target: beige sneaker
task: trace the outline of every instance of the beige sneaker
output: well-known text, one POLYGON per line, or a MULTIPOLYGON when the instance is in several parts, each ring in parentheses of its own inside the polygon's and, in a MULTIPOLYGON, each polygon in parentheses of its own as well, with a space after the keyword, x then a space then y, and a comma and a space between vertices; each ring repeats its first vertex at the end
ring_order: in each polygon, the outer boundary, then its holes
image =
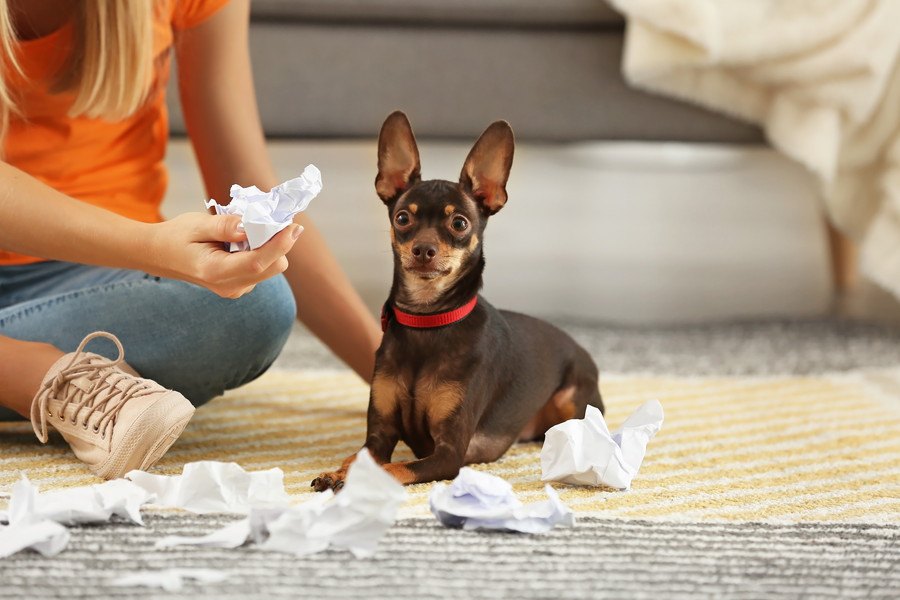
POLYGON ((96 332, 86 336, 75 352, 64 355, 50 369, 31 405, 31 422, 39 440, 46 444, 49 425, 59 431, 72 448, 76 456, 87 464, 98 476, 108 479, 117 478, 134 469, 147 469, 159 459, 178 438, 193 414, 195 408, 181 394, 163 388, 151 380, 140 378, 136 372, 124 362, 124 350, 119 340, 110 333, 96 332), (98 337, 104 337, 114 342, 120 354, 115 362, 83 350, 89 341, 98 337))

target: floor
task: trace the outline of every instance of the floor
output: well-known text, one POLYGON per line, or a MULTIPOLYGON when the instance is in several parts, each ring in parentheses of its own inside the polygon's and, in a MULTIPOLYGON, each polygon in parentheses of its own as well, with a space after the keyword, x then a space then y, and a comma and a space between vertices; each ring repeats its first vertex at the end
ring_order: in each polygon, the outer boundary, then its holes
MULTIPOLYGON (((180 548, 162 552, 152 549, 152 542, 165 534, 196 535, 214 529, 230 517, 210 515, 151 514, 145 528, 123 525, 74 528, 69 550, 53 559, 24 552, 0 562, 0 598, 225 598, 313 596, 323 598, 702 598, 737 597, 895 598, 900 590, 900 526, 863 524, 709 523, 581 519, 576 527, 540 536, 511 535, 445 530, 430 519, 404 519, 389 531, 373 559, 356 560, 344 552, 327 552, 302 559, 248 549, 230 550, 180 548), (171 568, 212 567, 230 574, 225 584, 189 585, 180 593, 165 593, 136 588, 110 588, 111 579, 129 571, 171 568)), ((562 324, 591 352, 605 372, 698 375, 745 375, 808 374, 897 365, 900 360, 900 327, 831 319, 646 326, 562 324)), ((276 368, 340 367, 325 350, 298 327, 276 368)))
POLYGON ((153 540, 165 535, 194 534, 222 524, 223 517, 157 516, 148 518, 146 528, 124 526, 75 528, 69 550, 53 560, 22 553, 0 563, 4 585, 0 589, 0 598, 42 597, 47 598, 294 598, 298 597, 390 599, 503 598, 544 599, 653 598, 895 598, 900 585, 900 528, 838 525, 690 524, 584 519, 572 530, 556 530, 542 536, 477 533, 444 529, 434 521, 410 520, 396 524, 384 538, 381 551, 372 559, 357 561, 342 553, 325 553, 301 559, 262 551, 178 548, 163 552, 152 550, 153 540), (183 568, 213 566, 231 575, 225 583, 200 586, 190 583, 181 594, 137 588, 110 588, 109 579, 120 573, 176 566, 183 568), (53 574, 38 581, 37 572, 53 574))

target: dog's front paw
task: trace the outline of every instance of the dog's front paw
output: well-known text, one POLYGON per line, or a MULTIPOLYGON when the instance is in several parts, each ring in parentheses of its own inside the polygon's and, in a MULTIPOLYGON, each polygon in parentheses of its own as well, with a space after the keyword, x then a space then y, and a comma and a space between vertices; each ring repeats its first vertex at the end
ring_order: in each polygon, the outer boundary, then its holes
POLYGON ((329 489, 333 489, 334 491, 338 491, 344 487, 344 472, 333 472, 331 473, 323 473, 311 482, 311 486, 318 492, 322 492, 329 489))

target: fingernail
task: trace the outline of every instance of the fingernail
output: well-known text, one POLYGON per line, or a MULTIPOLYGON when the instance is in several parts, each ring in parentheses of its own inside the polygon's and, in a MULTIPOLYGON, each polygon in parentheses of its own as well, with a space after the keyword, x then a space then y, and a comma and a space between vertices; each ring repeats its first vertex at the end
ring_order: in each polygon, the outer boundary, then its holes
POLYGON ((292 239, 296 240, 299 237, 303 230, 303 226, 296 225, 293 230, 291 235, 292 239))

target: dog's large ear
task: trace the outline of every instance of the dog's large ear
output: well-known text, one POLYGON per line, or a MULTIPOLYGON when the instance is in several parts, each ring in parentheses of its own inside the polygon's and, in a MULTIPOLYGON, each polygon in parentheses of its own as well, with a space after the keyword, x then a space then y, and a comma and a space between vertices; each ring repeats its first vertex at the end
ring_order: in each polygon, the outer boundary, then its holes
POLYGON ((380 131, 378 147, 378 174, 375 181, 377 195, 387 204, 421 178, 419 154, 411 126, 405 114, 400 111, 395 111, 387 117, 380 131))
POLYGON ((476 142, 465 161, 460 177, 460 183, 466 190, 471 192, 475 199, 481 203, 485 211, 490 215, 494 214, 502 208, 507 200, 506 185, 512 164, 514 149, 514 134, 509 124, 505 121, 496 121, 485 130, 476 142))

